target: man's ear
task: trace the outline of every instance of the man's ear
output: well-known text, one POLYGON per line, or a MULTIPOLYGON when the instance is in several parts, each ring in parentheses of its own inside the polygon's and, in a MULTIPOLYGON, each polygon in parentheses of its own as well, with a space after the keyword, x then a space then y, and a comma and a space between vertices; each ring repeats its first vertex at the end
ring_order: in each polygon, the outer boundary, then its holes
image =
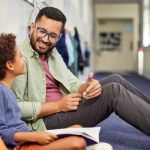
POLYGON ((13 71, 14 70, 13 63, 9 61, 6 63, 6 68, 9 70, 13 71))
POLYGON ((30 28, 30 32, 31 34, 34 30, 35 26, 36 26, 34 22, 32 22, 30 28))

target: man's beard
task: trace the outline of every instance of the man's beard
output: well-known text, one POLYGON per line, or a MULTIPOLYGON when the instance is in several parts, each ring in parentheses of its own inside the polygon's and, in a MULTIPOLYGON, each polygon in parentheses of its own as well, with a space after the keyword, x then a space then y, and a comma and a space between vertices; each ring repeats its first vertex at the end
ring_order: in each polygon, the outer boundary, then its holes
MULTIPOLYGON (((44 55, 50 53, 55 46, 55 44, 53 47, 51 43, 49 43, 49 48, 44 52, 40 52, 38 49, 37 51, 36 44, 37 41, 38 43, 39 39, 42 39, 40 38, 36 39, 36 41, 35 43, 34 40, 33 35, 32 33, 30 40, 31 47, 34 49, 32 50, 34 50, 40 55, 44 55), (51 48, 51 46, 52 46, 52 47, 51 48)), ((44 43, 44 42, 43 41, 43 43, 44 43)))

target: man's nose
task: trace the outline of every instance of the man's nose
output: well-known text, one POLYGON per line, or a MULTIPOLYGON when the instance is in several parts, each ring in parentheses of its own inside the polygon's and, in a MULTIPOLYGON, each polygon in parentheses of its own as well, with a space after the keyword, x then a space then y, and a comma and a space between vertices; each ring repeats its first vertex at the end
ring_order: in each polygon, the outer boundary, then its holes
POLYGON ((44 43, 49 42, 48 37, 48 35, 46 35, 43 39, 43 41, 46 42, 44 43))

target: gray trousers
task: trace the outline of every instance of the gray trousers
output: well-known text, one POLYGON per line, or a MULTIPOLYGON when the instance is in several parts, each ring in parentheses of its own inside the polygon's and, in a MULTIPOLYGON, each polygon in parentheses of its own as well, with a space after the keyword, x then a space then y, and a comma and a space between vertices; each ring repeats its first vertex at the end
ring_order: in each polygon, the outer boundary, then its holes
POLYGON ((109 117, 112 112, 113 112, 125 121, 129 123, 131 125, 143 132, 149 136, 150 136, 150 98, 145 95, 119 75, 112 75, 108 77, 103 79, 104 80, 99 81, 101 85, 101 95, 97 97, 90 99, 86 99, 82 98, 82 99, 77 110, 76 111, 62 112, 50 115, 43 118, 47 129, 53 129, 64 128, 68 127, 72 125, 78 124, 84 127, 93 127, 108 117, 109 117))

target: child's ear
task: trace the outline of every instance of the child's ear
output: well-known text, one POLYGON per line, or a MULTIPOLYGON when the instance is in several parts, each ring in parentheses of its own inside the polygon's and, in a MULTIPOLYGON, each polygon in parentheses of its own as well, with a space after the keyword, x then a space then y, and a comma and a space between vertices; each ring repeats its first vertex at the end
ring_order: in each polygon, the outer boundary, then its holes
POLYGON ((13 71, 14 70, 13 63, 9 61, 6 63, 6 68, 9 70, 13 71))

